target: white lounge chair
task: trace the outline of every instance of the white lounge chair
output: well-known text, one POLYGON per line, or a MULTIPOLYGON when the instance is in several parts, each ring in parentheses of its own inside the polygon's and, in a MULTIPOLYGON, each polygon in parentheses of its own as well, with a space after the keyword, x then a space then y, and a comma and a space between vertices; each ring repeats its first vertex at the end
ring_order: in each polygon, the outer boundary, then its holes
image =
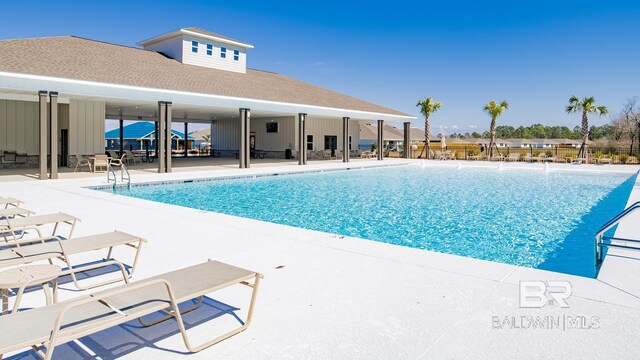
POLYGON ((14 207, 12 208, 0 209, 0 220, 4 220, 9 218, 13 218, 17 216, 22 217, 26 217, 35 214, 31 211, 23 208, 18 207, 14 207))
MULTIPOLYGON (((107 250, 105 261, 111 261, 114 248, 122 246, 130 247, 136 251, 126 278, 130 280, 136 269, 142 245, 146 240, 137 236, 118 231, 106 233, 61 240, 56 237, 47 237, 39 239, 28 239, 14 242, 7 248, 0 251, 0 268, 23 265, 39 261, 50 261, 56 259, 61 260, 65 266, 71 269, 77 266, 71 260, 71 256, 94 251, 107 250)), ((81 285, 75 275, 71 273, 71 278, 78 289, 82 290, 113 283, 120 279, 110 280, 85 286, 81 285)), ((123 263, 121 260, 116 262, 123 263)))
POLYGON ((127 322, 137 317, 144 325, 142 317, 159 311, 167 313, 167 317, 151 322, 150 326, 169 319, 175 318, 186 348, 191 352, 198 352, 246 329, 251 323, 259 282, 263 276, 259 273, 214 261, 209 262, 170 272, 148 279, 130 283, 48 306, 9 314, 0 317, 0 334, 11 334, 11 336, 0 336, 0 355, 32 346, 46 360, 50 360, 57 345, 63 344, 127 322), (253 289, 246 319, 240 326, 222 335, 197 346, 191 344, 182 319, 182 313, 197 308, 205 295, 236 284, 246 285, 253 289), (193 307, 180 311, 178 304, 195 299, 199 299, 193 307), (44 345, 44 351, 39 348, 40 344, 44 345))
POLYGON ((23 202, 20 200, 14 198, 6 197, 0 197, 0 206, 4 206, 5 209, 11 207, 11 206, 15 207, 19 207, 23 202))
POLYGON ((26 217, 16 217, 9 219, 0 220, 0 233, 7 243, 15 242, 23 237, 26 231, 33 230, 38 234, 37 238, 42 238, 44 237, 40 228, 43 225, 54 225, 51 237, 58 237, 57 233, 60 224, 66 224, 70 226, 70 230, 66 238, 71 238, 77 222, 81 220, 71 215, 63 213, 54 213, 52 214, 37 215, 26 217))

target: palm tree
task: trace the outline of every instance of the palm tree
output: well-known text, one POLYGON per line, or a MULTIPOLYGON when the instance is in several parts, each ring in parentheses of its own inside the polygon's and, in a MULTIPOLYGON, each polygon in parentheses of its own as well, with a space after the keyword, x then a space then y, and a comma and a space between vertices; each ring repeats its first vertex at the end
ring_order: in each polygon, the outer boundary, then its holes
POLYGON ((589 134, 588 117, 588 113, 594 113, 600 116, 608 114, 608 110, 606 106, 595 106, 595 97, 585 97, 584 99, 580 99, 574 95, 570 97, 569 103, 566 107, 566 112, 569 114, 582 111, 582 128, 581 133, 583 140, 578 155, 584 157, 586 163, 588 163, 588 158, 587 143, 589 134))
POLYGON ((490 137, 490 142, 488 152, 488 159, 491 159, 493 156, 493 148, 496 147, 496 121, 499 116, 507 109, 508 109, 509 105, 506 101, 503 101, 499 104, 492 100, 484 106, 484 111, 491 116, 490 137))
MULTIPOLYGON (((422 151, 426 151, 426 158, 430 158, 431 151, 430 150, 430 130, 429 119, 431 114, 437 111, 442 107, 442 102, 436 101, 431 97, 429 97, 424 100, 419 100, 416 106, 420 107, 421 114, 425 116, 425 146, 422 151)), ((419 157, 422 157, 422 152, 421 154, 419 157)))

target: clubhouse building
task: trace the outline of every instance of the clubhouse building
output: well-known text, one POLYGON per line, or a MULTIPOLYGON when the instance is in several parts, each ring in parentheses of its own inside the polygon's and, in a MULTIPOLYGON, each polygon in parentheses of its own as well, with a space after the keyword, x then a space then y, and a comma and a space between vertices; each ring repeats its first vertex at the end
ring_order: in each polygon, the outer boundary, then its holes
MULTIPOLYGON (((252 151, 261 150, 275 157, 291 156, 304 166, 309 151, 331 150, 347 162, 360 141, 359 122, 376 123, 381 144, 385 122, 405 123, 405 137, 409 138, 409 122, 413 116, 272 72, 247 68, 247 55, 254 47, 247 43, 197 28, 182 28, 138 43, 138 47, 125 46, 71 36, 51 37, 0 41, 0 167, 38 167, 40 179, 57 178, 58 166, 74 166, 77 157, 105 153, 105 119, 119 119, 121 129, 124 121, 140 121, 154 124, 153 139, 147 139, 155 145, 159 172, 172 172, 172 150, 176 143, 172 130, 175 123, 184 123, 184 134, 188 134, 188 124, 206 124, 210 129, 210 146, 220 154, 238 157, 239 168, 250 167, 252 151)), ((123 151, 123 138, 116 142, 123 151)), ((377 157, 382 160, 382 148, 377 157)))

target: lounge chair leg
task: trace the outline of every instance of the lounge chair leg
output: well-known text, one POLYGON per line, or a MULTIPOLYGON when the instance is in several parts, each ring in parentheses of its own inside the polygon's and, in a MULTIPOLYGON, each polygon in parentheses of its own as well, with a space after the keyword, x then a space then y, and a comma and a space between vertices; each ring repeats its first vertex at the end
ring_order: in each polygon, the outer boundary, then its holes
MULTIPOLYGON (((174 318, 174 311, 169 307, 161 311, 167 314, 167 315, 155 320, 149 322, 145 322, 142 317, 138 318, 138 322, 145 327, 149 327, 173 318, 174 318)), ((188 308, 181 310, 179 314, 183 315, 193 311, 197 309, 201 306, 204 296, 200 296, 195 304, 188 308)))
POLYGON ((194 347, 190 345, 189 339, 180 314, 176 314, 176 319, 186 347, 190 352, 194 353, 198 352, 245 330, 249 325, 252 319, 256 296, 260 279, 260 275, 256 274, 254 285, 250 285, 253 289, 246 321, 245 321, 243 325, 220 336, 202 344, 194 347))

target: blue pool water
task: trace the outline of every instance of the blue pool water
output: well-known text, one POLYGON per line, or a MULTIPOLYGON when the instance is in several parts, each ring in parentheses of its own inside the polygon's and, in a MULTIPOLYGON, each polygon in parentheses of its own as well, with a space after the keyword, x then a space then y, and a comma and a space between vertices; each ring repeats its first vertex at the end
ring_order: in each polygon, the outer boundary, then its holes
POLYGON ((416 166, 395 166, 393 167, 213 181, 137 187, 116 190, 117 194, 315 230, 517 265, 557 271, 590 277, 594 276, 593 242, 594 234, 602 224, 625 207, 636 175, 609 173, 553 172, 522 170, 423 168, 416 166))

